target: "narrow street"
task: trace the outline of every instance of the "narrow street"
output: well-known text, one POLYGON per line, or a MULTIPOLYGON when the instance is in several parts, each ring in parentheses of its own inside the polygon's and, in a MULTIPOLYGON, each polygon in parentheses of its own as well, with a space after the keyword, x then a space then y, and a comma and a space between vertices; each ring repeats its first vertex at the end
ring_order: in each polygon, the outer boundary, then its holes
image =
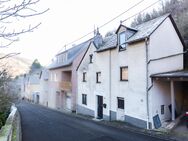
POLYGON ((98 124, 92 121, 82 119, 59 112, 45 108, 41 106, 31 104, 24 102, 23 102, 18 105, 18 108, 21 116, 22 136, 23 141, 160 141, 160 139, 154 138, 153 137, 127 131, 107 126, 98 124))

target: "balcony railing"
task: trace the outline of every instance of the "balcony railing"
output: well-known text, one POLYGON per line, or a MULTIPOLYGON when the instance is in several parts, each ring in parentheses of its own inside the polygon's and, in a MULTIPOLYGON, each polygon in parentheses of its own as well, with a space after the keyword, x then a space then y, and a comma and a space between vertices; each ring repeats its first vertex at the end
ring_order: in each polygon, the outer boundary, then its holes
POLYGON ((67 91, 71 91, 72 87, 71 82, 65 81, 63 81, 59 83, 59 86, 61 90, 67 91))

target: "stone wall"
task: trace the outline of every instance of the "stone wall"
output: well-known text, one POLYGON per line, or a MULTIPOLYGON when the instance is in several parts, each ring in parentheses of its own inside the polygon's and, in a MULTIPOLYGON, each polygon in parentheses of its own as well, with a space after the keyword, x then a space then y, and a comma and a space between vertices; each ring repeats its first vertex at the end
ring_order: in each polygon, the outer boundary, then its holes
POLYGON ((20 116, 16 107, 13 105, 11 108, 11 113, 10 113, 8 118, 7 119, 6 123, 2 128, 0 131, 0 141, 21 141, 21 129, 20 120, 20 116))

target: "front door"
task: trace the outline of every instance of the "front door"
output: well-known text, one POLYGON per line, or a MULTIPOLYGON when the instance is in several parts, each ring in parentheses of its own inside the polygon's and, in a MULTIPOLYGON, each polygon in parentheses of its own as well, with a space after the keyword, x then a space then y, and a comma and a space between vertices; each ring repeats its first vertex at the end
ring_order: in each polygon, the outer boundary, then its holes
POLYGON ((97 117, 100 119, 104 118, 103 117, 103 96, 97 96, 98 108, 97 107, 98 112, 97 117))

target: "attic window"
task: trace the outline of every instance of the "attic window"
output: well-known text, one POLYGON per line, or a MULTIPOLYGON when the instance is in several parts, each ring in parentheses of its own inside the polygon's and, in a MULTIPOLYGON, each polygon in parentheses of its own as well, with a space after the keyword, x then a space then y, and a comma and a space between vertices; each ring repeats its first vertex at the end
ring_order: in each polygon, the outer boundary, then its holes
POLYGON ((125 34, 126 36, 125 32, 121 32, 119 35, 119 46, 122 50, 123 49, 126 47, 125 41, 127 40, 125 40, 126 38, 125 34))
POLYGON ((125 49, 126 49, 127 45, 126 41, 134 35, 136 31, 135 31, 128 29, 127 30, 120 33, 119 34, 119 46, 120 50, 125 49))

